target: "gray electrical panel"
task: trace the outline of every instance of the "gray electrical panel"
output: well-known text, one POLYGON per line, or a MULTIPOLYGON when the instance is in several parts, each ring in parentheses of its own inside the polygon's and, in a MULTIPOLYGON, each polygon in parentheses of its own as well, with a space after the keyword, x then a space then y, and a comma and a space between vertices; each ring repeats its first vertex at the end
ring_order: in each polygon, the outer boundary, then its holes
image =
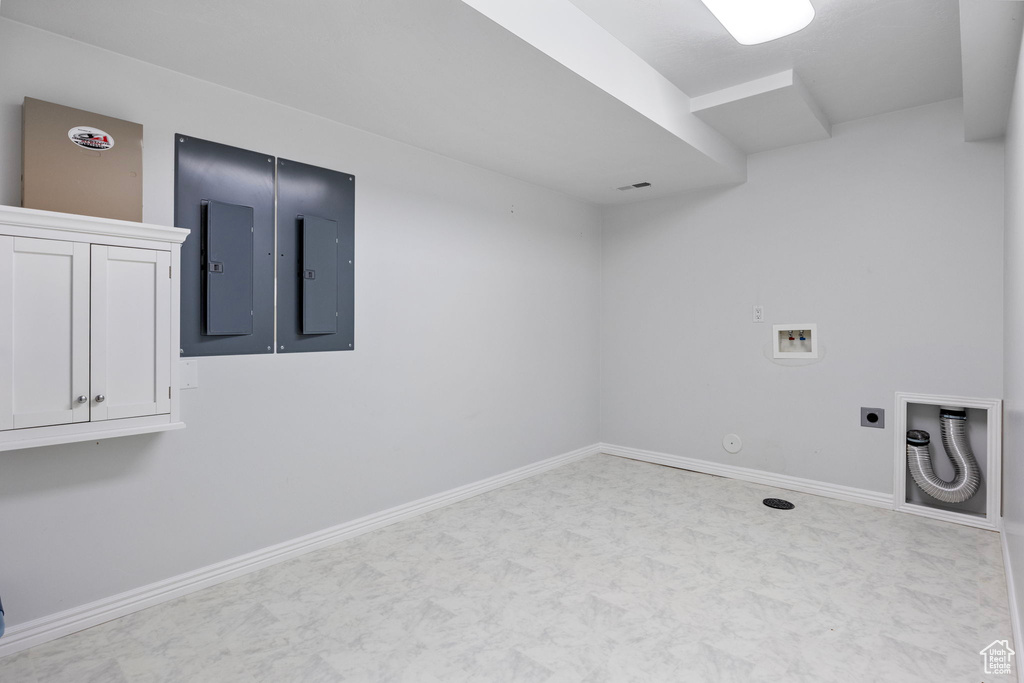
POLYGON ((253 207, 204 200, 204 237, 202 265, 205 270, 205 334, 222 336, 233 335, 250 335, 253 331, 252 284, 253 266, 253 207))
POLYGON ((313 216, 300 216, 302 240, 302 286, 301 297, 302 319, 301 334, 335 334, 338 330, 338 222, 313 216))
POLYGON ((350 350, 354 348, 354 197, 355 179, 352 175, 279 158, 277 183, 278 249, 277 308, 277 352, 282 353, 313 351, 350 350))
POLYGON ((275 159, 271 156, 178 134, 175 138, 175 225, 192 231, 181 247, 181 350, 183 356, 197 356, 272 353, 274 341, 274 239, 275 159))

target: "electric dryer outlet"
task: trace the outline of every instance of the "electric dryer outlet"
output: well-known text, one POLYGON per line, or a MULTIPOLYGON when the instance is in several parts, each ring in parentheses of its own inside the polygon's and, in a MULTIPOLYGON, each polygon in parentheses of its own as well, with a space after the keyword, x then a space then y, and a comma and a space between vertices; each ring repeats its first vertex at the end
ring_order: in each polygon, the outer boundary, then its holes
POLYGON ((885 409, 861 407, 861 427, 867 427, 884 429, 885 425, 885 409))

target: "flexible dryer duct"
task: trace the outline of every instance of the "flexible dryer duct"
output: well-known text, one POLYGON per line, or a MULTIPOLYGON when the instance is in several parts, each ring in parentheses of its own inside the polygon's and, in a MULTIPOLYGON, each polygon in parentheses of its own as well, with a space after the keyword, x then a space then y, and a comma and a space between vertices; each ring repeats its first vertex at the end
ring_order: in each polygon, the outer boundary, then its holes
POLYGON ((970 448, 966 434, 967 412, 962 408, 952 408, 943 406, 940 410, 940 419, 942 442, 954 469, 954 479, 949 482, 940 479, 933 471, 929 449, 930 435, 924 430, 911 430, 907 432, 907 463, 913 479, 925 493, 943 502, 958 503, 968 500, 978 492, 981 479, 980 468, 970 448))

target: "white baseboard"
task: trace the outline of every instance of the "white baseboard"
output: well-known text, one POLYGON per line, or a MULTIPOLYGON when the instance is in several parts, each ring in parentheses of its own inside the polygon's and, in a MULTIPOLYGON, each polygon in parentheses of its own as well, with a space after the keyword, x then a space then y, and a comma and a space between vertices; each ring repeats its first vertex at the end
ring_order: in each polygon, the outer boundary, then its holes
POLYGON ((893 506, 891 492, 882 493, 758 470, 723 464, 681 456, 601 443, 598 448, 601 453, 714 475, 852 502, 889 509, 893 506))
POLYGON ((1012 635, 1015 648, 1017 652, 1016 661, 1017 677, 1019 681, 1024 681, 1024 635, 1022 631, 1021 616, 1018 609, 1018 604, 1011 559, 1008 546, 1007 537, 1001 516, 999 527, 1001 540, 1004 569, 1006 577, 1012 635))
POLYGON ((229 580, 342 541, 496 489, 600 452, 596 444, 473 483, 373 514, 317 532, 107 598, 11 627, 0 641, 0 657, 5 656, 229 580))

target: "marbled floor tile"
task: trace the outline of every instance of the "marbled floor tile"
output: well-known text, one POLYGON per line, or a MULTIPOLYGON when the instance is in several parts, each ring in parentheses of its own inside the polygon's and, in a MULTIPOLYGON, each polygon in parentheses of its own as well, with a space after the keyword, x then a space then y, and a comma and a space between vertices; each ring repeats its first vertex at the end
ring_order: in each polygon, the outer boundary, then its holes
POLYGON ((0 660, 0 680, 9 681, 7 680, 28 683, 34 683, 37 679, 33 662, 34 653, 29 651, 24 651, 6 657, 0 660))
POLYGON ((158 683, 176 681, 223 683, 325 682, 451 683, 470 681, 530 683, 747 683, 974 682, 983 680, 979 650, 993 640, 1011 637, 999 538, 996 534, 848 503, 606 456, 596 456, 0 660, 2 683, 158 683), (783 512, 768 509, 759 502, 769 496, 790 498, 798 508, 783 512))

